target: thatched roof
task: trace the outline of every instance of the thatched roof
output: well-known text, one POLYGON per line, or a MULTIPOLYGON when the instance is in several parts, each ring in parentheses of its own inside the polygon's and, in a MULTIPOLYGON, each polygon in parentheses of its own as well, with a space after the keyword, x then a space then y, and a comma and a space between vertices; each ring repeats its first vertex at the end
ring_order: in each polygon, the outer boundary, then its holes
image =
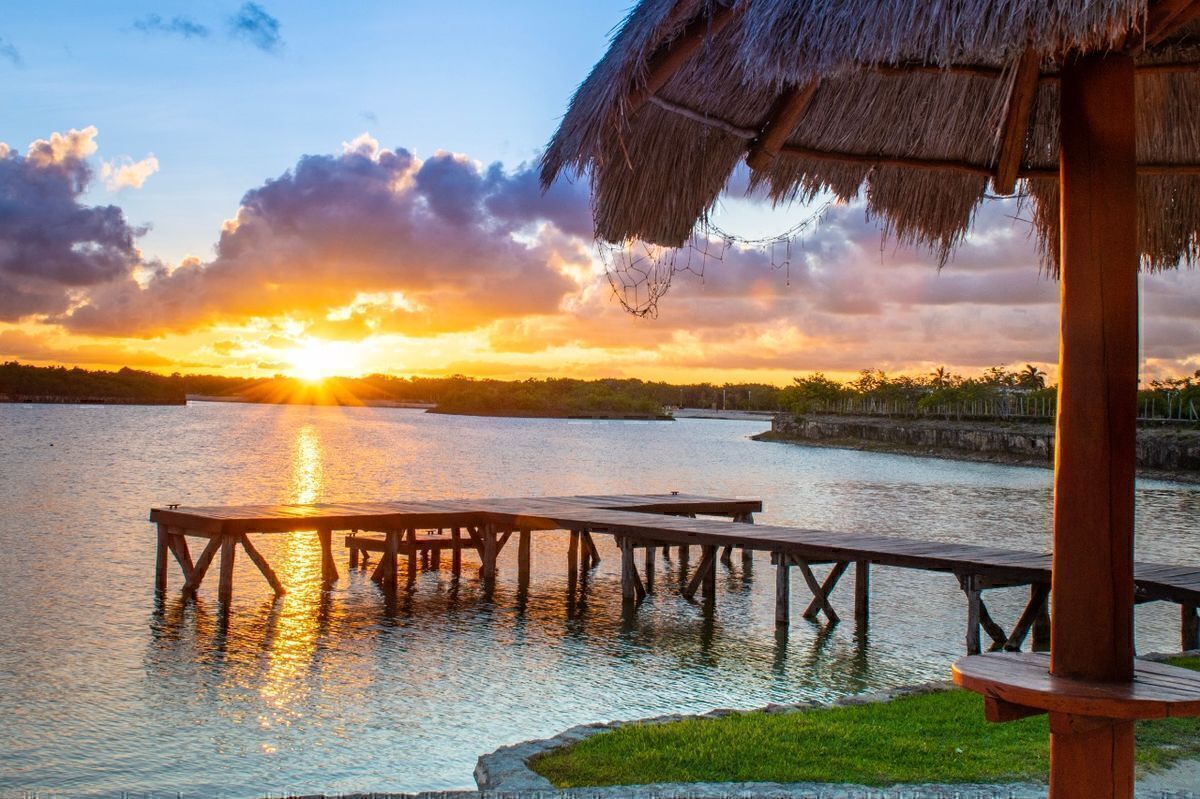
POLYGON ((1197 261, 1200 194, 1200 3, 1195 0, 728 0, 642 0, 616 34, 608 53, 581 85, 543 159, 543 180, 548 184, 563 170, 591 174, 597 235, 607 241, 643 240, 667 246, 680 246, 710 210, 738 162, 749 157, 755 185, 765 186, 775 200, 803 199, 827 191, 846 201, 859 195, 899 240, 926 245, 945 257, 967 232, 975 209, 988 192, 1028 194, 1044 253, 1057 251, 1058 64, 1066 53, 1128 50, 1136 54, 1137 72, 1138 189, 1143 267, 1158 269, 1197 261))

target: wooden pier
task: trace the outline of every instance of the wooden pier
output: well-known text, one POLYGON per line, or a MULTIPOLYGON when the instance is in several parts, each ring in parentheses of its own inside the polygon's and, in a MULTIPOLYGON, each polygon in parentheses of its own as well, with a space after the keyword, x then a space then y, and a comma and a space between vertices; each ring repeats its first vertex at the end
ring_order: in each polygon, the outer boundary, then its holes
MULTIPOLYGON (((974 545, 756 524, 752 516, 763 508, 758 500, 672 494, 478 499, 380 503, 154 508, 149 519, 157 525, 156 591, 166 591, 169 552, 182 568, 185 596, 195 596, 213 560, 220 554, 218 598, 226 608, 231 602, 235 553, 240 546, 278 595, 286 590, 251 540, 251 535, 315 530, 320 542, 323 579, 333 583, 339 576, 332 547, 334 532, 343 532, 351 568, 365 567, 374 555, 373 579, 387 589, 398 587, 401 555, 407 560, 406 578, 412 583, 421 562, 440 562, 442 552, 449 550, 453 574, 461 574, 464 551, 478 560, 485 591, 495 584, 497 556, 516 536, 519 585, 528 586, 533 533, 565 530, 569 535, 568 576, 593 567, 600 561, 595 535, 612 535, 620 553, 622 597, 635 603, 651 592, 656 551, 677 547, 685 558, 693 546, 699 547, 699 561, 681 592, 686 599, 714 602, 718 561, 729 562, 733 549, 741 549, 743 559, 766 551, 776 569, 776 623, 790 623, 792 570, 798 572, 811 598, 801 615, 807 619, 841 620, 832 596, 842 577, 854 569, 854 619, 863 624, 869 618, 871 566, 900 567, 955 575, 967 598, 966 651, 981 652, 981 630, 992 640, 989 648, 1019 651, 1032 632, 1035 647, 1048 644, 1048 601, 1051 577, 1051 555, 974 545), (988 589, 1028 586, 1029 603, 1007 632, 991 615, 983 598, 988 589), (200 556, 192 562, 187 537, 206 540, 200 556), (828 567, 823 577, 813 569, 828 567), (645 564, 639 574, 638 553, 645 564)), ((1134 572, 1137 602, 1168 601, 1181 607, 1181 644, 1184 649, 1200 648, 1200 567, 1138 563, 1134 572)))

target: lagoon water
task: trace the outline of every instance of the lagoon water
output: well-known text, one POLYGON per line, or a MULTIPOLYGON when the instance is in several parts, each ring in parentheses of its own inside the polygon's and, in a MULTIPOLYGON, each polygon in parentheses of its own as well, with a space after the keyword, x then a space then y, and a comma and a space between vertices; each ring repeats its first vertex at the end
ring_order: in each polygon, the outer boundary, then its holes
MULTIPOLYGON (((1048 548, 1049 471, 753 442, 763 423, 701 420, 660 423, 585 422, 438 416, 400 409, 194 404, 184 407, 0 406, 0 795, 116 796, 125 793, 194 797, 468 788, 476 756, 506 743, 549 735, 580 722, 818 698, 944 677, 962 649, 966 604, 952 576, 876 568, 870 628, 858 630, 852 618, 832 628, 796 618, 784 637, 773 626, 773 574, 763 554, 745 571, 739 557, 720 571, 715 613, 662 589, 679 581, 678 561, 659 561, 658 588, 633 616, 622 616, 616 558, 608 538, 597 537, 605 560, 587 580, 580 606, 568 613, 564 535, 537 534, 529 596, 517 595, 514 548, 504 550, 495 600, 482 600, 474 567, 456 584, 447 570, 422 572, 414 591, 388 601, 363 572, 349 572, 339 549, 340 582, 322 592, 314 534, 257 538, 290 592, 278 602, 245 558, 239 558, 232 617, 221 625, 210 579, 194 605, 179 602, 177 569, 162 607, 153 598, 153 529, 144 519, 151 505, 374 500, 466 496, 682 491, 763 498, 762 521, 1035 549, 1048 548)), ((1145 480, 1138 489, 1138 557, 1200 565, 1200 488, 1145 480)), ((1137 610, 1140 651, 1178 648, 1178 609, 1149 604, 1137 610)), ((1020 610, 1022 590, 990 594, 989 605, 1006 626, 1020 610)), ((834 605, 852 607, 849 576, 834 605)))

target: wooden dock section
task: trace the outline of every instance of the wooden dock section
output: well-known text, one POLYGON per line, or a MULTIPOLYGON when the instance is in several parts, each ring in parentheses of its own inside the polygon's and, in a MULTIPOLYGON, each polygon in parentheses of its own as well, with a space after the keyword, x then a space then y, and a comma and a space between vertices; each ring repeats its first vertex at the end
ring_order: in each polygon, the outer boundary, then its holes
MULTIPOLYGON (((495 583, 497 556, 516 535, 519 585, 529 585, 531 540, 534 532, 569 532, 568 577, 593 567, 601 560, 593 535, 612 535, 621 555, 622 598, 636 603, 651 591, 655 554, 661 549, 698 547, 701 556, 682 591, 684 598, 714 602, 718 561, 728 562, 733 549, 741 549, 743 559, 766 551, 776 569, 776 623, 786 625, 791 620, 791 570, 797 570, 811 597, 801 616, 840 621, 831 597, 841 578, 854 567, 854 618, 864 624, 870 612, 870 573, 873 565, 953 574, 967 597, 966 651, 981 652, 981 630, 991 639, 990 648, 1018 651, 1032 633, 1035 648, 1048 645, 1048 603, 1051 575, 1051 555, 974 545, 756 524, 752 516, 763 508, 758 500, 670 494, 644 495, 468 499, 404 502, 214 507, 169 507, 151 509, 150 520, 157 524, 156 590, 166 590, 168 553, 172 553, 184 574, 183 594, 194 596, 214 558, 220 553, 219 598, 226 608, 231 600, 233 566, 237 547, 244 551, 278 595, 286 590, 249 538, 253 534, 315 531, 320 539, 323 577, 329 583, 339 579, 332 546, 334 532, 344 532, 350 568, 366 568, 373 555, 377 561, 371 577, 387 589, 398 586, 400 556, 407 559, 407 580, 414 581, 420 563, 440 562, 442 552, 450 550, 452 573, 461 574, 464 551, 478 559, 485 590, 495 583), (992 617, 982 596, 986 590, 1028 585, 1029 603, 1008 632, 992 617), (206 539, 201 555, 192 562, 187 537, 206 539), (812 567, 828 566, 822 577, 812 567), (645 565, 639 574, 639 553, 645 565)), ((1167 601, 1181 606, 1181 643, 1184 649, 1200 648, 1200 567, 1137 563, 1135 579, 1138 602, 1167 601)))

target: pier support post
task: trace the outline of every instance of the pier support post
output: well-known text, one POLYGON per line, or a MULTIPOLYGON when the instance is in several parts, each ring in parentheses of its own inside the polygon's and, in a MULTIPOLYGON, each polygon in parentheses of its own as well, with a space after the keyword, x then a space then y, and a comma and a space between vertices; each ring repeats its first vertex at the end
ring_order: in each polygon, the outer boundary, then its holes
POLYGON ((158 523, 155 564, 155 592, 161 594, 165 592, 167 583, 167 572, 168 534, 166 526, 158 523))
POLYGON ((855 618, 857 622, 864 623, 869 620, 870 609, 869 605, 870 591, 870 561, 861 560, 855 562, 855 618))
POLYGON ((656 547, 650 543, 645 549, 644 581, 647 592, 653 591, 653 586, 656 563, 656 547))
POLYGON ((706 564, 701 588, 703 597, 710 602, 715 600, 716 579, 717 549, 716 545, 706 545, 701 548, 704 553, 702 561, 706 564))
MULTIPOLYGON (((354 546, 350 546, 349 548, 348 569, 352 570, 357 568, 359 564, 359 552, 358 548, 354 546)), ((352 531, 350 537, 354 538, 358 531, 352 531)))
POLYGON ((976 587, 974 578, 965 578, 964 587, 968 602, 967 613, 966 649, 967 655, 976 655, 981 653, 981 644, 980 635, 982 602, 980 590, 976 587))
POLYGON ((622 558, 622 598, 626 601, 641 601, 646 595, 646 589, 639 576, 636 567, 634 543, 632 539, 623 536, 620 540, 620 546, 622 558))
POLYGON ((567 560, 568 562, 568 579, 572 584, 578 579, 578 566, 580 558, 579 554, 580 546, 580 532, 573 530, 569 532, 569 539, 567 560))
POLYGON ((451 532, 452 544, 452 562, 451 566, 453 576, 457 577, 461 575, 462 561, 462 552, 461 531, 461 527, 454 527, 451 532))
POLYGON ((395 590, 398 582, 398 558, 401 532, 395 529, 387 530, 385 544, 386 548, 380 565, 382 569, 382 580, 388 588, 395 590))
POLYGON ((321 558, 322 578, 323 582, 328 583, 336 581, 339 577, 332 551, 332 530, 327 528, 318 530, 318 534, 321 550, 321 558))
POLYGON ((1193 604, 1181 604, 1181 646, 1184 651, 1194 650, 1200 648, 1200 618, 1197 614, 1197 606, 1193 604))
POLYGON ((182 593, 185 598, 194 597, 198 590, 213 560, 221 546, 222 539, 219 535, 210 539, 192 568, 191 574, 185 582, 182 593))
POLYGON ((596 566, 602 561, 598 549, 593 538, 589 531, 585 530, 581 534, 581 543, 587 553, 588 561, 586 565, 589 569, 596 566))
POLYGON ((776 567, 775 623, 780 626, 787 626, 790 621, 790 564, 787 555, 780 552, 773 555, 776 567))
POLYGON ((521 589, 527 589, 530 579, 531 547, 531 531, 527 529, 521 529, 518 534, 518 582, 521 589))
POLYGON ((485 583, 489 585, 495 581, 497 568, 496 564, 497 556, 497 531, 495 525, 487 523, 480 529, 483 542, 481 576, 485 583))
POLYGON ((407 555, 407 580, 410 585, 414 583, 419 569, 419 552, 417 548, 417 532, 415 528, 410 528, 406 530, 407 555))
POLYGON ((227 611, 232 600, 233 572, 235 560, 237 537, 230 535, 222 535, 220 570, 218 592, 218 599, 227 611))

